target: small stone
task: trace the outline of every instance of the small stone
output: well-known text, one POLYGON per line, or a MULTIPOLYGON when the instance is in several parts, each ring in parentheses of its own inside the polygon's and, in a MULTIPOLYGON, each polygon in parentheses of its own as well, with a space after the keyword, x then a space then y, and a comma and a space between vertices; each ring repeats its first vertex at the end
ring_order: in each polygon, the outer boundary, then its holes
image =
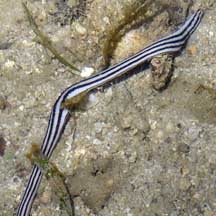
POLYGON ((190 127, 186 133, 188 138, 192 141, 196 141, 194 140, 198 139, 199 135, 201 131, 201 129, 197 127, 195 125, 191 127, 190 127))
POLYGON ((213 31, 209 31, 209 36, 213 37, 214 36, 214 32, 213 31))
POLYGON ((164 132, 161 130, 160 130, 156 133, 156 137, 159 139, 157 140, 160 140, 164 138, 164 132))
POLYGON ((80 75, 82 76, 80 77, 86 78, 90 76, 94 73, 94 69, 91 67, 84 67, 82 70, 80 75))
POLYGON ((4 66, 6 69, 10 69, 14 67, 15 66, 15 62, 11 60, 7 60, 4 65, 4 66))
POLYGON ((84 149, 77 149, 77 151, 76 149, 74 153, 75 157, 79 157, 85 155, 86 154, 86 150, 84 149))
POLYGON ((76 22, 76 23, 73 24, 72 28, 76 28, 74 29, 81 35, 85 35, 87 31, 85 27, 84 27, 80 24, 76 22))
POLYGON ((98 102, 98 98, 97 97, 94 93, 90 93, 88 99, 89 104, 90 102, 90 107, 92 104, 96 104, 98 102))
POLYGON ((31 47, 36 43, 31 41, 26 40, 22 40, 22 44, 26 47, 31 47))
POLYGON ((6 146, 6 142, 3 137, 4 136, 0 136, 0 156, 4 156, 4 154, 6 146))
POLYGON ((110 24, 110 20, 109 17, 105 16, 104 18, 103 16, 103 20, 106 24, 110 24))
POLYGON ((19 108, 20 111, 23 111, 24 109, 24 105, 20 105, 19 108))
POLYGON ((178 148, 178 152, 185 153, 189 153, 190 151, 190 146, 186 144, 182 143, 183 144, 178 145, 177 150, 178 148))
POLYGON ((166 54, 161 54, 163 55, 158 55, 153 58, 152 59, 150 63, 151 63, 151 68, 152 68, 151 72, 152 76, 152 84, 153 88, 160 91, 166 88, 171 79, 173 72, 173 63, 174 61, 173 56, 166 54))
POLYGON ((184 177, 190 173, 190 169, 188 167, 184 166, 181 168, 181 173, 183 178, 184 177))
POLYGON ((45 204, 47 204, 51 202, 51 191, 45 191, 44 193, 43 191, 42 197, 41 195, 40 201, 45 204))
POLYGON ((180 214, 176 211, 172 211, 174 212, 171 212, 170 216, 178 216, 180 214))
POLYGON ((6 108, 9 104, 5 98, 0 96, 0 110, 2 110, 6 109, 6 108))
POLYGON ((96 133, 100 133, 101 132, 103 127, 103 123, 99 122, 96 122, 94 126, 95 126, 95 131, 96 133))
POLYGON ((187 49, 188 53, 192 55, 196 55, 197 53, 197 47, 193 45, 189 46, 187 49))
POLYGON ((5 50, 10 48, 12 44, 13 43, 7 42, 3 42, 1 43, 0 41, 0 50, 5 50))
POLYGON ((72 7, 76 4, 76 0, 68 0, 67 5, 68 3, 68 6, 72 7))
POLYGON ((131 117, 129 116, 125 116, 122 118, 121 125, 123 129, 127 129, 131 127, 131 117))
POLYGON ((105 96, 111 98, 113 94, 112 88, 107 88, 109 89, 105 92, 105 96))
POLYGON ((38 18, 36 18, 38 22, 42 23, 46 21, 47 17, 46 11, 44 10, 40 10, 40 12, 37 17, 38 18))
POLYGON ((137 152, 135 151, 133 152, 126 152, 125 155, 128 159, 129 162, 131 163, 135 163, 137 159, 137 152))
POLYGON ((107 180, 106 183, 107 188, 108 187, 112 187, 114 183, 114 180, 111 178, 107 180))
POLYGON ((174 124, 173 126, 172 122, 167 122, 166 127, 166 131, 169 132, 173 132, 174 130, 174 124))
POLYGON ((181 180, 180 178, 179 186, 181 190, 186 191, 191 185, 190 181, 186 178, 182 178, 181 180))
POLYGON ((94 145, 100 145, 101 143, 102 142, 98 139, 94 139, 93 142, 94 145))

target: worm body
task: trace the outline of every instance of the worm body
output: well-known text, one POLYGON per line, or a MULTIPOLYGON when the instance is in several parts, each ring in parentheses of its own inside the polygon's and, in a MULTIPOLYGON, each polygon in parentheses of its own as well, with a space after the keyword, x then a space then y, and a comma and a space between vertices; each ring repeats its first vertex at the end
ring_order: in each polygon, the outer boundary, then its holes
MULTIPOLYGON (((69 111, 61 106, 66 100, 71 99, 80 94, 89 91, 105 84, 127 72, 131 70, 137 66, 149 60, 153 57, 159 54, 166 53, 171 53, 176 52, 181 50, 187 41, 190 36, 195 30, 199 24, 203 15, 203 10, 198 10, 186 20, 184 24, 179 27, 175 32, 169 35, 158 40, 145 48, 134 55, 107 69, 97 74, 70 86, 62 92, 56 101, 54 105, 50 114, 48 125, 44 139, 41 148, 41 157, 49 159, 59 140, 63 132, 63 130, 69 117, 69 111)), ((23 196, 17 212, 17 216, 27 216, 30 214, 31 208, 43 175, 41 167, 37 164, 35 164, 32 171, 23 196)))

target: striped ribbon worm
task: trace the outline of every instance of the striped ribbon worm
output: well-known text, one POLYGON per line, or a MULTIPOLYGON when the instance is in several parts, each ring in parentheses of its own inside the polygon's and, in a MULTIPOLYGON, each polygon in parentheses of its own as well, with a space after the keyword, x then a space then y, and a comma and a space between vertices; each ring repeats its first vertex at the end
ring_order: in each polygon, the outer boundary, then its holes
MULTIPOLYGON (((48 125, 44 139, 41 148, 41 157, 44 158, 49 159, 59 140, 62 134, 67 121, 70 115, 68 109, 62 106, 67 100, 72 99, 81 94, 86 93, 102 85, 107 83, 125 73, 131 70, 137 66, 149 60, 154 56, 164 53, 174 53, 181 50, 190 36, 195 30, 199 24, 202 18, 203 14, 203 10, 198 10, 193 14, 173 33, 163 38, 158 40, 140 51, 134 55, 107 69, 102 71, 97 74, 70 86, 62 92, 56 101, 52 109, 49 119, 48 125)), ((43 175, 43 168, 39 164, 35 164, 32 171, 20 204, 17 212, 17 216, 27 216, 30 214, 31 208, 43 175)))

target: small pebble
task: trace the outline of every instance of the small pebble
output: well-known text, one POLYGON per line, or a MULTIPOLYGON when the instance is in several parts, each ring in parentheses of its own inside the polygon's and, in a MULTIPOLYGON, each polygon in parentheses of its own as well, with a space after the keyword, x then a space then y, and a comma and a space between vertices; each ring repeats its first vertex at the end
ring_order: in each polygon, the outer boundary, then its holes
POLYGON ((209 36, 213 37, 214 36, 214 32, 213 31, 209 31, 209 36))
POLYGON ((75 149, 74 155, 75 157, 79 157, 85 155, 86 154, 86 150, 84 149, 77 149, 76 151, 75 149))
POLYGON ((14 67, 15 66, 15 62, 10 60, 7 60, 4 65, 4 66, 6 69, 10 69, 14 67))
POLYGON ((162 140, 163 139, 165 134, 164 133, 162 130, 160 130, 155 134, 158 139, 158 140, 162 140))
POLYGON ((2 110, 6 109, 7 105, 9 105, 6 99, 5 98, 0 96, 0 110, 2 110))
POLYGON ((125 116, 122 118, 121 125, 123 129, 129 129, 131 126, 131 121, 132 121, 130 116, 125 116))
POLYGON ((107 97, 110 97, 111 98, 113 94, 112 88, 108 88, 108 89, 105 93, 106 98, 107 97))
POLYGON ((178 148, 178 152, 187 153, 191 152, 190 151, 190 146, 186 144, 183 143, 179 145, 178 146, 177 150, 178 148))
POLYGON ((4 156, 4 154, 6 146, 6 142, 4 138, 2 137, 4 136, 0 136, 0 156, 4 156))
POLYGON ((102 131, 103 127, 104 124, 100 122, 96 122, 94 125, 95 127, 95 131, 96 133, 100 133, 102 131))
POLYGON ((91 67, 84 67, 82 70, 80 75, 82 76, 80 77, 86 78, 90 76, 94 73, 94 69, 91 67))
POLYGON ((81 35, 85 35, 87 31, 86 28, 85 28, 80 24, 76 22, 76 23, 73 24, 72 28, 73 28, 81 35))
POLYGON ((47 204, 51 202, 51 191, 46 191, 44 192, 43 193, 41 197, 40 196, 40 201, 45 204, 47 204))
POLYGON ((72 7, 76 4, 76 0, 68 0, 67 2, 68 6, 72 7))
POLYGON ((114 180, 111 178, 107 180, 106 183, 107 188, 108 187, 112 187, 114 183, 114 180))
POLYGON ((174 212, 171 212, 170 216, 178 216, 180 214, 176 211, 172 211, 174 212))
POLYGON ((197 53, 197 47, 193 45, 192 45, 188 47, 187 48, 188 53, 192 55, 196 55, 197 53))
POLYGON ((19 108, 20 111, 23 111, 24 109, 24 105, 20 105, 19 108))
POLYGON ((191 185, 190 181, 186 178, 182 178, 181 180, 180 178, 179 185, 180 189, 184 191, 188 190, 189 189, 191 185))
POLYGON ((100 145, 101 143, 102 142, 98 139, 94 139, 93 142, 94 145, 100 145))
POLYGON ((1 43, 0 41, 0 50, 5 50, 11 47, 12 43, 8 42, 3 42, 1 43))
POLYGON ((90 106, 92 106, 92 104, 96 104, 98 102, 98 98, 97 97, 94 93, 90 93, 88 99, 88 103, 89 101, 90 106))

